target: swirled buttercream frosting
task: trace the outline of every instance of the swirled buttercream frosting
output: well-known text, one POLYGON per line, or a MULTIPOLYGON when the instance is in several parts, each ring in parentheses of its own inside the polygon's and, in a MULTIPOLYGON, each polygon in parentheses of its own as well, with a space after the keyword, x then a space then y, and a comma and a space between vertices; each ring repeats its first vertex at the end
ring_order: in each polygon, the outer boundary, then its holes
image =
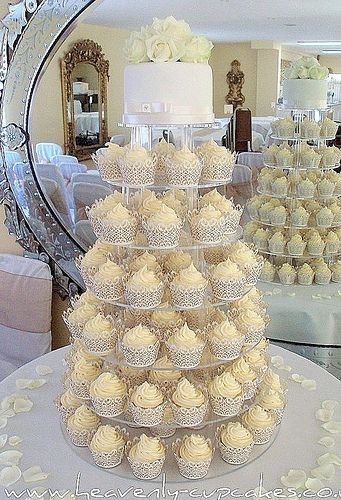
POLYGON ((144 463, 151 463, 157 460, 163 460, 165 457, 165 448, 159 438, 155 437, 154 438, 146 436, 145 434, 141 434, 139 440, 132 447, 129 452, 129 458, 135 462, 144 463))
POLYGON ((78 382, 85 381, 92 381, 96 379, 100 375, 101 371, 98 365, 94 363, 88 361, 83 358, 76 362, 75 362, 73 370, 71 374, 71 379, 78 382))
POLYGON ((260 406, 256 405, 247 411, 243 416, 243 423, 250 429, 263 428, 272 427, 274 424, 274 419, 271 414, 260 406))
POLYGON ((124 272, 121 267, 117 265, 117 264, 110 260, 107 260, 107 262, 99 267, 97 274, 96 272, 96 277, 105 280, 114 280, 123 277, 124 273, 124 272))
POLYGON ((156 271, 159 269, 159 265, 155 256, 147 252, 144 252, 143 254, 139 256, 135 259, 133 261, 130 265, 130 269, 135 272, 139 270, 145 266, 150 270, 156 271))
POLYGON ((109 425, 101 425, 97 430, 91 442, 90 446, 91 450, 100 453, 108 453, 112 451, 121 449, 125 445, 125 441, 121 432, 113 427, 109 425))
POLYGON ((195 332, 188 327, 187 323, 186 323, 180 328, 168 339, 168 343, 174 345, 179 348, 189 349, 193 347, 196 347, 203 344, 203 342, 198 336, 195 332))
POLYGON ((242 388, 239 382, 235 379, 231 373, 227 372, 224 372, 220 375, 215 376, 213 380, 209 383, 209 390, 211 395, 216 397, 231 398, 235 398, 242 395, 242 388))
POLYGON ((122 380, 115 374, 108 372, 103 373, 91 383, 90 390, 90 394, 92 397, 106 399, 104 398, 109 398, 124 397, 127 393, 127 384, 122 380))
POLYGON ((188 253, 181 251, 177 251, 179 252, 173 252, 169 254, 165 262, 165 266, 170 270, 175 272, 179 272, 181 269, 185 269, 189 267, 192 263, 192 256, 188 253))
POLYGON ((65 408, 69 409, 73 408, 77 408, 82 405, 82 401, 74 395, 70 389, 67 389, 60 397, 60 404, 65 408))
POLYGON ((182 375, 181 371, 174 369, 173 365, 167 356, 163 356, 154 363, 154 368, 157 368, 157 370, 150 370, 150 380, 156 383, 169 382, 177 382, 181 379, 182 375))
POLYGON ((282 389, 281 380, 278 374, 273 371, 274 370, 268 369, 263 379, 263 384, 269 388, 270 388, 276 391, 282 392, 282 389))
POLYGON ((159 388, 155 385, 148 382, 145 382, 139 386, 135 387, 131 395, 131 402, 136 406, 142 408, 155 408, 163 404, 164 398, 159 388))
POLYGON ((128 281, 129 286, 130 285, 141 286, 146 286, 144 287, 159 285, 160 283, 160 279, 158 278, 153 270, 148 269, 147 265, 146 265, 132 275, 128 281))
POLYGON ((105 220, 113 224, 119 224, 129 220, 129 222, 133 221, 133 217, 128 209, 125 207, 120 203, 119 202, 116 206, 107 213, 105 220))
POLYGON ((256 374, 249 365, 243 358, 239 358, 238 360, 233 363, 231 368, 229 368, 229 369, 238 382, 243 383, 253 381, 257 378, 256 374))
POLYGON ((175 211, 171 208, 166 205, 167 204, 162 203, 160 208, 158 212, 154 213, 150 216, 149 221, 153 223, 154 224, 169 225, 174 224, 179 224, 180 220, 175 211))
POLYGON ((182 378, 179 382, 172 396, 172 400, 177 406, 187 408, 198 407, 205 403, 205 397, 202 391, 189 382, 186 378, 182 378))
POLYGON ((100 423, 100 418, 88 407, 84 405, 78 407, 73 415, 69 417, 67 423, 67 427, 75 431, 92 430, 97 428, 100 423))
POLYGON ((217 279, 228 280, 237 280, 243 278, 243 272, 239 268, 237 264, 233 262, 229 259, 227 259, 220 263, 213 269, 212 276, 217 279))
POLYGON ((98 312, 98 310, 96 306, 90 304, 86 304, 71 312, 68 318, 68 321, 74 323, 80 324, 84 324, 89 320, 96 316, 98 312))
POLYGON ((262 397, 259 404, 263 408, 267 410, 271 410, 284 408, 285 404, 284 398, 282 393, 269 389, 268 391, 263 393, 262 397))
POLYGON ((190 266, 184 269, 180 270, 178 274, 175 278, 174 283, 189 287, 203 285, 207 283, 207 282, 203 275, 197 270, 193 264, 190 264, 190 266))
POLYGON ((111 320, 103 315, 102 313, 98 313, 95 317, 87 322, 84 327, 83 335, 88 338, 96 339, 97 335, 108 337, 112 336, 113 330, 113 324, 111 320))
POLYGON ((220 437, 221 442, 227 447, 238 448, 245 448, 253 443, 253 438, 251 433, 239 422, 229 422, 226 426, 221 432, 220 437))
POLYGON ((106 262, 107 258, 106 253, 103 252, 103 251, 96 248, 92 248, 84 255, 81 261, 82 268, 83 267, 98 267, 106 262))
POLYGON ((218 340, 223 340, 221 341, 239 338, 241 334, 240 333, 235 326, 230 320, 226 319, 219 323, 221 324, 215 326, 212 333, 212 336, 218 340))
POLYGON ((153 311, 151 317, 151 321, 156 325, 160 325, 165 326, 170 328, 176 326, 182 321, 182 317, 180 312, 166 308, 170 307, 168 303, 164 303, 165 310, 160 309, 160 310, 153 311))
POLYGON ((137 349, 153 345, 157 342, 157 338, 154 332, 153 332, 146 327, 140 324, 126 331, 122 339, 123 344, 129 347, 137 349))
POLYGON ((203 436, 195 434, 191 434, 190 436, 185 436, 179 448, 179 457, 188 462, 202 462, 206 461, 211 460, 213 452, 212 448, 208 439, 203 436))

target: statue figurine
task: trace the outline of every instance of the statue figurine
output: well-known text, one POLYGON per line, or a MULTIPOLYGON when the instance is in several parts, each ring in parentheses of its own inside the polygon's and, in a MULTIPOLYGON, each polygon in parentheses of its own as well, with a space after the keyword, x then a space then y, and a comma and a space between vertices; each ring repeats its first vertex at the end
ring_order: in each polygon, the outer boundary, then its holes
POLYGON ((245 81, 244 74, 240 69, 240 62, 237 60, 233 60, 231 64, 231 70, 227 73, 226 77, 226 81, 229 87, 229 91, 225 98, 225 102, 228 104, 232 104, 234 109, 239 106, 243 105, 245 101, 245 97, 242 93, 242 88, 245 81))

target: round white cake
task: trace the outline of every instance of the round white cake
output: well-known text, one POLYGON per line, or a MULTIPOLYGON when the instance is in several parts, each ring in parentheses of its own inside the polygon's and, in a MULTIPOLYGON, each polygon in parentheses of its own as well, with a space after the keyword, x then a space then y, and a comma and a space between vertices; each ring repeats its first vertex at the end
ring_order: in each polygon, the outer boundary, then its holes
POLYGON ((125 68, 124 77, 124 106, 123 123, 132 125, 197 124, 212 123, 214 119, 213 108, 213 95, 212 72, 211 68, 208 64, 175 62, 155 63, 149 62, 138 64, 129 65, 125 68))
POLYGON ((327 96, 328 84, 327 80, 297 79, 287 79, 283 81, 283 103, 286 108, 307 109, 317 109, 326 108, 327 104, 327 96))

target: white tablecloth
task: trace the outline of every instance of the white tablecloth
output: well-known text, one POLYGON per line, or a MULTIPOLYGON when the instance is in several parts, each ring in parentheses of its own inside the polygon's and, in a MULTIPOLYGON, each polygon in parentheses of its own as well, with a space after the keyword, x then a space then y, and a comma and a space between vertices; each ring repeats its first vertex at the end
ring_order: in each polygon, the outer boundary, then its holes
POLYGON ((95 134, 99 132, 99 112, 85 112, 80 114, 75 115, 75 127, 77 136, 81 134, 90 133, 95 134))
MULTIPOLYGON (((160 480, 144 482, 128 477, 124 479, 90 465, 77 456, 64 439, 59 421, 59 416, 53 404, 53 400, 61 388, 60 379, 65 368, 62 364, 62 358, 66 351, 63 349, 49 354, 23 367, 0 384, 0 398, 16 391, 15 382, 17 378, 36 377, 35 368, 38 364, 48 364, 54 371, 47 384, 39 389, 26 392, 35 404, 31 413, 17 415, 10 420, 6 428, 2 432, 23 437, 23 442, 20 446, 23 452, 22 460, 20 465, 23 470, 34 465, 40 465, 44 471, 50 473, 50 477, 39 485, 56 489, 74 489, 77 475, 81 474, 80 487, 79 492, 87 492, 94 488, 100 488, 101 492, 115 491, 117 496, 97 497, 93 498, 121 498, 117 492, 119 487, 122 492, 132 488, 124 498, 131 500, 135 498, 147 498, 133 492, 133 488, 142 488, 146 494, 161 486, 160 480)), ((186 500, 190 498, 209 498, 215 500, 219 497, 219 493, 204 497, 202 491, 211 492, 219 488, 236 488, 244 492, 257 486, 261 473, 264 477, 264 484, 267 489, 281 488, 280 477, 287 473, 289 469, 304 469, 308 472, 316 466, 316 458, 328 450, 316 442, 328 433, 321 429, 314 416, 324 399, 340 399, 341 383, 331 375, 309 361, 294 354, 277 347, 271 347, 271 354, 282 355, 295 372, 317 381, 317 391, 308 391, 292 381, 289 381, 288 407, 276 440, 268 451, 256 460, 242 468, 215 479, 167 484, 170 490, 196 489, 197 496, 190 496, 189 492, 180 494, 177 500, 186 500)), ((335 480, 328 481, 328 486, 335 489, 341 485, 341 468, 337 469, 335 480)), ((25 488, 35 486, 34 482, 26 485, 21 479, 15 486, 15 491, 20 492, 25 488)), ((341 455, 341 438, 338 434, 337 443, 332 452, 341 455)), ((166 494, 160 498, 173 499, 177 497, 166 494)), ((85 499, 90 498, 83 495, 75 497, 85 499)), ((220 498, 233 498, 230 496, 220 496, 220 498)), ((232 466, 225 465, 231 472, 232 466)), ((282 371, 285 377, 289 372, 282 371)), ((340 420, 340 415, 337 415, 336 420, 340 420)), ((1 500, 6 498, 2 493, 1 500)), ((153 495, 148 498, 159 498, 153 495)))

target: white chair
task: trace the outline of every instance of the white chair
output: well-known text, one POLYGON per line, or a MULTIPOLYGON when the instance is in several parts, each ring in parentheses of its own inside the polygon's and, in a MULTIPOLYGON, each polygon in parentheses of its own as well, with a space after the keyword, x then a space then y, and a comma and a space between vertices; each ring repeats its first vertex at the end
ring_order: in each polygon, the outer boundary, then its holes
POLYGON ((87 172, 87 168, 86 166, 79 163, 62 163, 58 165, 58 166, 61 172, 61 173, 65 180, 67 184, 71 181, 72 175, 78 173, 85 173, 87 172))
POLYGON ((256 167, 256 168, 260 168, 264 166, 263 158, 263 154, 260 152, 242 152, 238 154, 237 160, 239 164, 245 165, 251 168, 256 167))
POLYGON ((36 170, 37 174, 41 179, 41 177, 51 179, 55 181, 58 185, 60 189, 61 195, 67 200, 67 204, 70 210, 74 209, 73 203, 73 199, 71 195, 67 191, 64 179, 58 166, 51 164, 44 164, 36 163, 36 170))
POLYGON ((52 291, 52 279, 49 266, 41 261, 14 255, 0 254, 0 343, 0 381, 24 364, 50 351, 51 347, 51 313, 52 291))
POLYGON ((11 168, 17 163, 22 162, 22 158, 20 154, 16 151, 5 151, 5 156, 6 164, 7 168, 11 168))
POLYGON ((36 148, 37 162, 40 163, 51 163, 51 159, 56 156, 58 155, 62 155, 63 154, 63 150, 61 146, 57 144, 53 143, 38 143, 37 145, 36 143, 36 148))
POLYGON ((118 144, 120 146, 124 146, 126 142, 126 138, 123 134, 119 134, 111 137, 110 142, 113 143, 118 144))
POLYGON ((90 221, 86 220, 79 220, 75 225, 74 232, 76 237, 84 244, 85 248, 89 248, 94 245, 95 241, 96 243, 97 238, 93 231, 90 221))
POLYGON ((109 187, 108 183, 102 180, 98 171, 89 171, 85 173, 73 173, 71 177, 70 186, 71 190, 74 184, 80 182, 85 183, 96 184, 104 186, 109 187))
POLYGON ((87 206, 91 206, 97 199, 104 198, 112 193, 112 189, 103 185, 93 183, 77 182, 72 185, 72 191, 75 209, 75 222, 87 219, 85 208, 87 206))
POLYGON ((70 155, 59 154, 54 156, 51 159, 51 163, 58 165, 66 163, 70 164, 73 163, 78 164, 79 162, 77 157, 70 155))
POLYGON ((43 177, 40 177, 42 187, 46 195, 50 200, 56 210, 64 222, 69 228, 73 228, 73 223, 71 211, 70 207, 68 205, 68 200, 63 194, 58 183, 55 180, 43 177))

